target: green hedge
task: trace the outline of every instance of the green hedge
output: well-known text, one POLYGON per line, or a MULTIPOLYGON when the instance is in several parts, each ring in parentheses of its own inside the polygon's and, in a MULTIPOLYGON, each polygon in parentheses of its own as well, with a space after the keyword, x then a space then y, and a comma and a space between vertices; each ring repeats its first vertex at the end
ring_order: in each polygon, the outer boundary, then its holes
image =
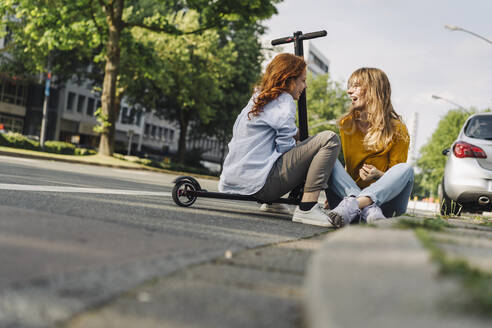
POLYGON ((47 141, 44 143, 44 147, 43 151, 51 153, 60 154, 74 155, 76 147, 72 144, 67 142, 57 141, 47 141))
POLYGON ((4 146, 24 149, 33 150, 40 150, 40 146, 38 141, 30 139, 23 135, 18 133, 12 133, 10 132, 5 134, 0 134, 0 145, 4 146))
POLYGON ((92 149, 80 148, 75 148, 75 152, 74 155, 81 156, 91 155, 95 155, 97 153, 96 151, 92 149))
POLYGON ((96 154, 96 151, 88 149, 82 148, 76 148, 76 146, 72 144, 67 142, 57 141, 46 141, 43 148, 40 147, 40 143, 36 140, 30 139, 23 135, 22 134, 9 132, 4 134, 0 133, 0 145, 2 146, 46 152, 58 154, 77 155, 91 155, 96 154))

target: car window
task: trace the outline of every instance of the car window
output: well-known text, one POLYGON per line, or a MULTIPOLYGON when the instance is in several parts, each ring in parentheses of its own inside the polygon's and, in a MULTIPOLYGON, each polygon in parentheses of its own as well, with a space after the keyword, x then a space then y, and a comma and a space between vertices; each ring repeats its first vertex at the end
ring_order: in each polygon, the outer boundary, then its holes
POLYGON ((467 124, 465 128, 464 132, 467 137, 482 139, 492 140, 492 116, 486 115, 488 116, 476 116, 470 119, 467 124))

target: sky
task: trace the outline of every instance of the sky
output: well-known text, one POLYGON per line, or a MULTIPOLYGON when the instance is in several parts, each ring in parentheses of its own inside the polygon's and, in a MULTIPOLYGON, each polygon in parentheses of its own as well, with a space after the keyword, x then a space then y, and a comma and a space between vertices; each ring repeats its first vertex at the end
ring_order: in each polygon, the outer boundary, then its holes
POLYGON ((438 123, 448 110, 457 107, 445 101, 432 99, 433 94, 465 107, 473 106, 479 109, 492 108, 492 44, 462 31, 451 31, 444 28, 445 24, 458 26, 492 40, 492 0, 287 0, 277 5, 278 13, 263 24, 267 27, 266 40, 292 35, 296 30, 305 33, 326 29, 328 36, 313 40, 314 45, 330 60, 330 74, 332 78, 345 84, 351 73, 361 67, 376 67, 382 69, 389 77, 392 87, 392 101, 395 109, 409 126, 414 112, 418 112, 418 128, 415 142, 417 151, 428 142, 438 123))

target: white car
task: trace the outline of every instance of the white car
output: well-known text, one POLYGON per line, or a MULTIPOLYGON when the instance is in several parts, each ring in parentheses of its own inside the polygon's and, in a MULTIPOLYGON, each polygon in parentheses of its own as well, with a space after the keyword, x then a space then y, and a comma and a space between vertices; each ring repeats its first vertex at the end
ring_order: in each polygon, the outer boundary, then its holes
POLYGON ((463 126, 457 139, 450 148, 443 150, 443 154, 448 156, 445 168, 442 182, 439 189, 441 204, 441 214, 446 215, 459 215, 462 211, 473 212, 491 211, 492 205, 492 113, 480 113, 470 116, 463 126))

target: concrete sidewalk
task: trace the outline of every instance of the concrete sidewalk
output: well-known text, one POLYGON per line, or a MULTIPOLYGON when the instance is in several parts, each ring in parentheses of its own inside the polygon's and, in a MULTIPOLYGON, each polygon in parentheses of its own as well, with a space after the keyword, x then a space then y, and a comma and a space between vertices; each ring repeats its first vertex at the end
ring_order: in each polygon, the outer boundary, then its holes
POLYGON ((492 327, 492 226, 476 220, 446 220, 403 217, 378 222, 375 227, 361 226, 351 226, 329 235, 313 258, 307 274, 305 299, 309 326, 314 328, 333 327, 492 327), (417 229, 401 229, 402 225, 417 229), (481 290, 473 289, 476 282, 481 290), (463 272, 466 267, 472 276, 463 272))

